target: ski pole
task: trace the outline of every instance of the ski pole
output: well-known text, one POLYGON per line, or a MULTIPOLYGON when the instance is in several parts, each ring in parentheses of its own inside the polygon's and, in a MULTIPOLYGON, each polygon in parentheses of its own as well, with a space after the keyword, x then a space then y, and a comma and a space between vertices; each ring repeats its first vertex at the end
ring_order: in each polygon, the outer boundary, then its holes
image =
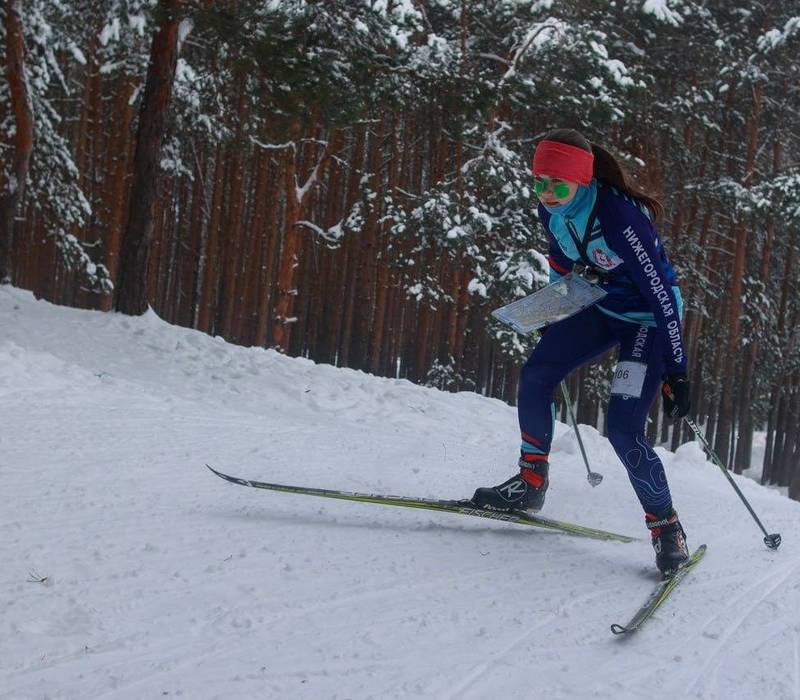
POLYGON ((603 475, 590 470, 588 459, 586 453, 580 434, 575 416, 573 410, 570 396, 565 380, 561 384, 562 394, 566 403, 569 415, 574 428, 579 446, 587 471, 587 479, 591 486, 595 487, 601 483, 603 479, 603 475))
POLYGON ((718 466, 747 508, 749 512, 765 536, 764 541, 765 545, 771 549, 777 549, 781 543, 781 535, 778 533, 768 534, 766 530, 749 503, 731 476, 728 470, 713 450, 702 431, 693 420, 685 416, 684 420, 696 435, 714 463, 718 466))

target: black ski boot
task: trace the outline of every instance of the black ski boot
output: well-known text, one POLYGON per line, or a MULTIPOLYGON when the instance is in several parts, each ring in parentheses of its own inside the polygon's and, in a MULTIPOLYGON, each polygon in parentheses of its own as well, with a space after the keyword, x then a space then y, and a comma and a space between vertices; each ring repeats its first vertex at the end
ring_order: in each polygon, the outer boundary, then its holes
POLYGON ((529 512, 538 512, 544 505, 545 495, 549 482, 548 476, 549 466, 548 462, 543 460, 532 463, 520 458, 519 464, 520 472, 503 483, 493 487, 478 488, 473 495, 472 502, 477 508, 502 512, 509 512, 521 510, 529 512))
POLYGON ((671 510, 663 514, 645 514, 646 524, 651 533, 652 542, 656 555, 656 565, 665 577, 672 575, 684 564, 689 560, 690 556, 686 542, 686 536, 675 511, 671 510))

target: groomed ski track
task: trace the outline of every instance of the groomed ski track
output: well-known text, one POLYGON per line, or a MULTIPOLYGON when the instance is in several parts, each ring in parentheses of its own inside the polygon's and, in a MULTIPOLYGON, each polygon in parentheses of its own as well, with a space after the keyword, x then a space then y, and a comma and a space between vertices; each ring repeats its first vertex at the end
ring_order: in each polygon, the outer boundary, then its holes
POLYGON ((505 524, 435 513, 231 488, 201 466, 206 462, 246 478, 349 490, 457 498, 509 476, 517 441, 515 411, 501 402, 466 393, 454 395, 231 344, 164 323, 151 313, 139 318, 54 307, 21 290, 0 286, 0 562, 0 698, 429 698, 545 697, 549 698, 800 698, 800 505, 745 478, 734 477, 769 529, 783 534, 782 548, 772 553, 725 480, 694 444, 674 454, 661 450, 690 546, 708 543, 706 558, 635 637, 616 639, 608 624, 630 617, 657 579, 638 504, 610 447, 591 427, 582 429, 593 468, 606 478, 595 490, 588 485, 573 432, 559 424, 552 459, 552 485, 543 515, 644 537, 632 544, 587 540, 505 524))

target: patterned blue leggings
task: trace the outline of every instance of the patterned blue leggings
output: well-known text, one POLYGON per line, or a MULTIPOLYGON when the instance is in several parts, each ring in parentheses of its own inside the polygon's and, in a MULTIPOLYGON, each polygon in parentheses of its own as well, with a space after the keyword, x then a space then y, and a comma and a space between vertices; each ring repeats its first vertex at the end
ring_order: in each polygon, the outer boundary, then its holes
POLYGON ((549 328, 522 369, 518 399, 518 411, 523 453, 548 455, 553 435, 555 408, 553 394, 559 384, 570 372, 613 347, 619 345, 618 364, 613 383, 607 421, 609 440, 625 467, 637 496, 646 512, 660 514, 671 509, 672 502, 663 464, 646 440, 644 429, 649 409, 660 387, 664 366, 663 336, 658 329, 610 317, 593 306, 549 328))

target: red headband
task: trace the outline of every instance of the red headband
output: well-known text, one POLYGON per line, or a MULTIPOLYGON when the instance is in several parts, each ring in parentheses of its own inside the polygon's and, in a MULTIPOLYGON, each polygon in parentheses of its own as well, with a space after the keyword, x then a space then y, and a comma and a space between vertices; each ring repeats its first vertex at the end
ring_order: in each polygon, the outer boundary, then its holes
POLYGON ((544 175, 584 185, 590 184, 592 179, 594 156, 582 148, 554 141, 544 140, 538 144, 534 154, 532 171, 534 176, 544 175))

